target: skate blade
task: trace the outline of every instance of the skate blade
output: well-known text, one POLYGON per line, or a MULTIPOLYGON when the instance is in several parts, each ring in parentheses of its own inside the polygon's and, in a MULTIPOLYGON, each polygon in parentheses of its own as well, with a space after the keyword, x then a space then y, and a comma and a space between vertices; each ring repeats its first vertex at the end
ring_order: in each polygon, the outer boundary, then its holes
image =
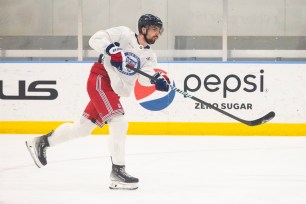
POLYGON ((110 189, 115 190, 134 190, 138 189, 138 183, 125 183, 117 181, 112 181, 112 182, 109 187, 110 189))
POLYGON ((38 168, 39 168, 43 167, 42 163, 41 163, 36 155, 33 147, 32 142, 26 141, 25 144, 26 142, 26 146, 34 162, 38 168))

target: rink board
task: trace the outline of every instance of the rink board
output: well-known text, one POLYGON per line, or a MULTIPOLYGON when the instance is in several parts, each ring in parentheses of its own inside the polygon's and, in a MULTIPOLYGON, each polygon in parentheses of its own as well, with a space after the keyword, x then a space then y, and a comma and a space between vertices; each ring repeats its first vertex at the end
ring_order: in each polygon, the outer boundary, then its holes
MULTIPOLYGON (((271 111, 275 111, 276 117, 267 124, 256 127, 249 127, 235 121, 188 98, 187 99, 177 92, 171 101, 170 93, 155 92, 147 95, 136 89, 129 98, 122 98, 122 103, 129 121, 129 134, 168 135, 306 135, 306 97, 304 93, 306 70, 306 64, 302 63, 202 63, 178 62, 176 63, 159 63, 157 69, 162 69, 168 75, 175 86, 234 115, 248 120, 252 120, 260 117, 271 111), (159 107, 158 101, 165 97, 169 99, 165 108, 157 111, 155 106, 159 107), (141 105, 149 103, 149 108, 141 105)), ((14 62, 1 62, 0 66, 1 80, 0 99, 0 133, 26 133, 41 134, 55 128, 63 122, 76 120, 82 113, 89 99, 86 92, 86 82, 92 62, 75 63, 59 62, 36 63, 14 62)), ((108 130, 107 125, 104 129, 95 129, 94 134, 107 134, 108 130)))

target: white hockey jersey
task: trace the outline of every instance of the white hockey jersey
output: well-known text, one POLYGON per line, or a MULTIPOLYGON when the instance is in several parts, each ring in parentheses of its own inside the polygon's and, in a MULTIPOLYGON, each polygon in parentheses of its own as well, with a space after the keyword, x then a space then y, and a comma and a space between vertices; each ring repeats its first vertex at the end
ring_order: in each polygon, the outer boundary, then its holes
POLYGON ((116 27, 105 30, 101 30, 97 32, 90 38, 89 43, 90 46, 99 53, 103 53, 105 57, 104 60, 104 65, 107 72, 110 78, 112 88, 118 95, 122 97, 126 97, 130 95, 134 88, 137 77, 141 85, 148 86, 152 86, 149 79, 124 67, 121 72, 110 64, 110 57, 105 52, 106 47, 112 43, 119 42, 121 47, 125 54, 127 63, 129 64, 133 64, 135 68, 140 69, 145 72, 151 75, 155 73, 153 69, 157 63, 157 59, 156 55, 150 47, 148 46, 145 47, 139 44, 137 38, 137 34, 127 27, 122 26, 116 27))

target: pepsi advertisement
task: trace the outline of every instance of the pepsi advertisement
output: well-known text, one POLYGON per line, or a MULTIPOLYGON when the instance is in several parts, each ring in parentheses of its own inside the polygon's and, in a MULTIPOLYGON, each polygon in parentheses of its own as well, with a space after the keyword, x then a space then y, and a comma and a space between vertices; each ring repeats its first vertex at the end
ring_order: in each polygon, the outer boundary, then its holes
MULTIPOLYGON (((155 72, 161 72, 163 77, 167 79, 172 88, 167 92, 161 92, 156 90, 154 85, 150 86, 142 86, 137 80, 131 97, 121 98, 121 102, 125 111, 127 119, 132 122, 233 122, 233 120, 203 104, 193 100, 190 96, 194 96, 218 108, 243 118, 250 119, 259 117, 272 110, 276 112, 276 116, 271 123, 306 123, 306 97, 303 93, 306 83, 303 78, 306 74, 306 64, 302 63, 211 63, 168 62, 170 63, 160 63, 154 68, 155 72)), ((39 63, 16 63, 9 62, 0 64, 1 77, 0 82, 0 121, 73 121, 80 117, 89 99, 86 90, 86 83, 92 63, 88 62, 79 63, 59 62, 39 63)))

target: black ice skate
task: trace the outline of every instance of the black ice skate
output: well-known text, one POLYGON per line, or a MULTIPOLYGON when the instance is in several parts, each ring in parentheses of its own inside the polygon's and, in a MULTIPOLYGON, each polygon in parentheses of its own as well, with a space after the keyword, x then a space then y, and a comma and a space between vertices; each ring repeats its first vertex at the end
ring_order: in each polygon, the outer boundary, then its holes
POLYGON ((134 190, 138 188, 138 185, 139 179, 131 176, 132 175, 127 174, 125 170, 125 165, 117 165, 113 164, 112 166, 112 170, 110 175, 111 183, 109 187, 111 189, 130 190, 134 190))
POLYGON ((42 136, 34 138, 34 139, 26 141, 26 145, 36 165, 40 168, 46 165, 47 164, 46 155, 46 150, 49 146, 49 143, 47 138, 52 135, 53 131, 43 136, 42 136))

